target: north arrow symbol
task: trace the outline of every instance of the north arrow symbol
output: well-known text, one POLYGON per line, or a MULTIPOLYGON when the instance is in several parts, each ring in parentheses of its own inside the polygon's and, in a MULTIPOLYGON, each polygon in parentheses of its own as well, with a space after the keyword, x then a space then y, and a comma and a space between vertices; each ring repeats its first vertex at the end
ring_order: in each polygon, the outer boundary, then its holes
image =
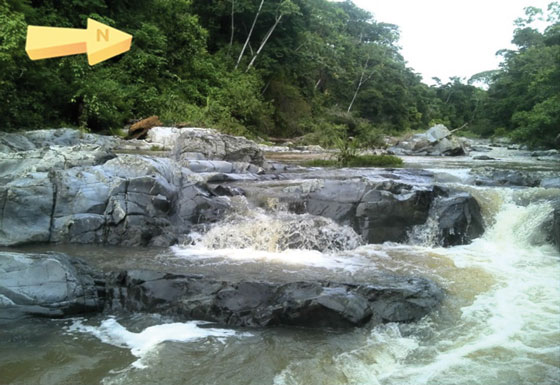
POLYGON ((30 59, 35 60, 79 54, 87 53, 89 65, 94 65, 110 58, 126 52, 130 49, 132 39, 132 35, 123 32, 89 18, 87 20, 87 29, 59 28, 54 27, 28 26, 26 45, 25 49, 30 59))

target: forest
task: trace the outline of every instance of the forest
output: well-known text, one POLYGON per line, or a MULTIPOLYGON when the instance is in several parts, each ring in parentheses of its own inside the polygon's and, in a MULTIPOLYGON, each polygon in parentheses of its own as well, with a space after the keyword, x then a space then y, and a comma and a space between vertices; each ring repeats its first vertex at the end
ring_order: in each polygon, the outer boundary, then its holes
POLYGON ((469 79, 454 78, 428 87, 400 54, 398 26, 382 22, 350 1, 301 0, 0 0, 0 131, 57 127, 76 127, 93 132, 114 133, 135 120, 157 115, 163 123, 217 128, 224 132, 256 138, 301 138, 304 142, 332 146, 337 139, 353 137, 364 147, 378 145, 384 134, 397 135, 428 128, 437 122, 453 128, 469 125, 461 132, 478 137, 509 136, 515 141, 533 147, 553 147, 560 130, 560 3, 552 2, 546 10, 530 7, 514 22, 513 49, 497 52, 504 58, 499 69, 478 74, 469 79), (24 52, 27 25, 85 28, 87 18, 92 18, 133 35, 132 49, 127 53, 95 66, 89 66, 84 55, 32 62, 24 52), (548 26, 543 30, 534 26, 537 20, 545 20, 548 26))

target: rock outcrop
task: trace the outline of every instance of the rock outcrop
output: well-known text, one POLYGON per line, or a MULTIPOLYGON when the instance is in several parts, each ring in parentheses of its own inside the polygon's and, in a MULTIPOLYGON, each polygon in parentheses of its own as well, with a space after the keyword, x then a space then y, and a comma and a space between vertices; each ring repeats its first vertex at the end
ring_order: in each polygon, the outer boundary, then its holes
POLYGON ((202 277, 144 270, 135 270, 105 273, 97 271, 79 260, 58 253, 38 254, 28 254, 0 252, 0 319, 12 319, 22 315, 57 317, 69 316, 103 310, 107 312, 124 311, 158 313, 172 316, 177 319, 211 321, 226 326, 260 327, 282 325, 310 327, 329 327, 338 328, 360 326, 368 322, 376 323, 389 322, 410 322, 420 319, 438 306, 444 296, 442 290, 432 282, 423 278, 406 278, 390 275, 378 275, 368 283, 352 284, 318 281, 278 282, 250 281, 221 281, 202 277))
POLYGON ((319 281, 282 283, 249 281, 233 282, 209 280, 199 276, 189 276, 138 270, 111 274, 108 280, 107 304, 109 308, 140 312, 153 312, 193 319, 212 321, 222 325, 259 327, 281 325, 312 327, 346 327, 359 326, 371 321, 375 323, 388 322, 409 322, 418 320, 439 305, 444 293, 431 281, 421 278, 402 278, 388 275, 373 278, 370 284, 347 284, 319 281))
POLYGON ((95 271, 84 263, 76 259, 71 259, 62 254, 51 253, 43 254, 26 254, 7 252, 0 252, 0 319, 13 318, 23 315, 34 315, 50 317, 60 317, 102 310, 104 303, 103 298, 105 291, 105 280, 101 273, 95 271))
MULTIPOLYGON (((114 154, 119 140, 67 129, 34 131, 18 134, 5 134, 0 137, 0 182, 0 246, 8 246, 34 242, 102 243, 117 245, 142 246, 148 245, 165 246, 175 243, 180 235, 188 231, 192 224, 219 220, 229 206, 227 198, 218 196, 205 182, 213 178, 228 178, 226 173, 201 169, 200 160, 194 171, 172 159, 144 155, 114 154)), ((260 171, 257 165, 238 163, 223 171, 239 172, 260 171)))
MULTIPOLYGON (((222 219, 230 207, 230 197, 257 190, 265 198, 278 198, 294 214, 308 214, 329 218, 340 224, 351 226, 367 243, 406 242, 410 229, 425 224, 441 191, 434 187, 434 178, 424 171, 386 171, 375 179, 321 176, 316 179, 288 182, 293 186, 277 188, 274 184, 267 185, 266 181, 292 178, 290 170, 284 174, 275 166, 263 164, 262 152, 254 142, 204 129, 155 127, 148 132, 150 142, 169 149, 167 157, 158 151, 158 155, 119 153, 120 140, 67 129, 34 131, 20 134, 7 134, 0 137, 0 224, 0 247, 35 242, 90 243, 133 246, 169 246, 188 234, 193 225, 216 222, 222 219)), ((466 243, 482 233, 477 204, 472 198, 454 198, 452 193, 448 197, 454 209, 441 209, 439 242, 444 245, 466 243)), ((427 142, 440 143, 445 134, 434 129, 427 142)))
POLYGON ((399 141, 397 144, 388 149, 388 153, 396 155, 439 156, 458 156, 466 154, 465 146, 463 142, 454 136, 444 125, 439 124, 430 128, 426 133, 420 134, 416 134, 407 139, 399 141))
POLYGON ((430 217, 437 221, 438 230, 437 243, 447 246, 467 243, 483 234, 484 228, 479 206, 471 194, 442 189, 434 185, 431 174, 417 170, 397 170, 385 172, 374 179, 364 178, 332 179, 310 179, 293 183, 289 187, 273 182, 269 184, 261 182, 256 186, 243 185, 249 198, 262 205, 269 204, 270 200, 277 200, 287 206, 289 211, 300 214, 307 213, 332 219, 340 224, 351 226, 367 243, 400 242, 407 242, 409 232, 416 226, 424 225, 430 217), (424 183, 414 182, 415 178, 426 178, 424 183))
POLYGON ((148 132, 148 141, 171 149, 177 161, 182 164, 193 159, 198 159, 221 160, 231 162, 243 162, 261 166, 264 161, 263 153, 255 142, 244 138, 229 135, 221 134, 214 130, 194 128, 154 127, 148 132))
POLYGON ((436 199, 432 207, 431 216, 436 219, 437 225, 437 233, 435 239, 435 243, 445 247, 466 244, 482 235, 484 231, 483 219, 481 213, 480 207, 476 200, 469 194, 465 193, 450 194, 446 193, 441 197, 436 199))

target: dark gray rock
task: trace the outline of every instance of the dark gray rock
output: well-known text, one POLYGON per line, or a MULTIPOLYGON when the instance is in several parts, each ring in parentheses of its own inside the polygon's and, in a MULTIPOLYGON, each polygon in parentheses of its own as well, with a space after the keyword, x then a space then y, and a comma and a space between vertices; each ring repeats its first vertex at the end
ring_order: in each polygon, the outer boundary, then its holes
POLYGON ((5 246, 29 242, 47 242, 50 238, 55 195, 54 187, 51 179, 52 175, 45 172, 39 173, 30 173, 23 177, 14 180, 8 181, 0 187, 0 245, 5 246))
POLYGON ((276 200, 285 204, 289 211, 298 214, 306 213, 329 218, 340 224, 352 227, 367 243, 400 242, 407 242, 411 230, 416 226, 424 225, 430 216, 434 217, 435 202, 439 202, 438 209, 440 213, 435 219, 441 226, 441 233, 437 238, 440 244, 453 245, 467 243, 482 234, 481 227, 480 208, 471 195, 442 189, 433 185, 433 175, 417 171, 399 170, 401 171, 386 171, 382 174, 374 181, 363 178, 339 179, 315 179, 293 182, 287 187, 275 182, 268 184, 262 182, 255 186, 244 184, 247 197, 262 206, 276 200), (438 201, 440 196, 451 199, 438 201))
POLYGON ((553 215, 552 226, 551 237, 553 242, 556 246, 559 251, 560 251, 560 208, 558 208, 554 210, 553 215))
POLYGON ((386 241, 401 242, 407 240, 407 232, 413 226, 425 223, 428 217, 431 204, 434 197, 433 191, 425 190, 411 190, 397 194, 387 191, 374 189, 367 192, 362 198, 356 209, 354 226, 368 243, 382 243, 386 241))
POLYGON ((494 158, 490 157, 486 155, 477 155, 479 156, 475 156, 471 159, 476 160, 486 161, 489 160, 497 160, 494 158))
POLYGON ((99 311, 103 308, 104 280, 102 275, 77 259, 71 259, 63 254, 52 253, 42 254, 24 254, 12 252, 0 252, 0 318, 13 318, 19 315, 35 315, 51 317, 61 317, 95 311, 99 311))
POLYGON ((308 327, 349 327, 363 325, 368 322, 407 322, 416 321, 437 307, 443 297, 442 291, 430 281, 420 278, 405 279, 393 276, 377 277, 372 284, 347 284, 328 282, 298 282, 284 283, 262 282, 233 282, 209 280, 199 276, 190 276, 144 271, 127 271, 112 275, 108 280, 108 309, 158 313, 215 322, 223 325, 259 327, 281 325, 290 325, 308 327))
POLYGON ((466 244, 479 237, 484 233, 484 224, 478 203, 470 194, 465 193, 445 198, 436 199, 433 209, 433 214, 437 220, 437 236, 436 240, 437 244, 445 247, 466 244))
POLYGON ((483 169, 477 171, 478 175, 475 181, 475 185, 492 186, 514 186, 533 187, 537 187, 540 185, 541 181, 536 175, 525 172, 512 170, 499 170, 491 169, 489 170, 483 169))

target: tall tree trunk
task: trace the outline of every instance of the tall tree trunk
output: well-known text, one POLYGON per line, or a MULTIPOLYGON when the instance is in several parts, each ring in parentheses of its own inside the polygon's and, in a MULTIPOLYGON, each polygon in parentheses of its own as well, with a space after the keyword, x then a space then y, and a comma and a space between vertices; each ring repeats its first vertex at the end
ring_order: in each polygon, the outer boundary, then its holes
POLYGON ((321 83, 322 82, 322 78, 320 77, 316 83, 315 82, 314 90, 318 90, 317 89, 321 83))
POLYGON ((228 50, 228 55, 230 54, 232 47, 234 38, 235 26, 235 21, 234 17, 235 9, 235 0, 231 0, 231 32, 229 45, 228 50))
POLYGON ((366 70, 367 70, 369 63, 369 58, 368 58, 362 70, 360 78, 352 99, 348 107, 347 112, 349 114, 351 110, 356 99, 360 89, 366 80, 364 80, 366 70))
POLYGON ((284 14, 280 14, 276 19, 274 25, 270 28, 254 56, 253 57, 247 68, 246 72, 250 70, 250 69, 254 64, 258 56, 266 44, 268 40, 281 20, 284 14))
POLYGON ((237 61, 236 64, 235 69, 237 69, 241 61, 248 44, 252 35, 255 26, 262 9, 263 3, 264 5, 264 0, 261 0, 261 2, 258 9, 254 19, 250 30, 244 45, 241 51, 237 61))

